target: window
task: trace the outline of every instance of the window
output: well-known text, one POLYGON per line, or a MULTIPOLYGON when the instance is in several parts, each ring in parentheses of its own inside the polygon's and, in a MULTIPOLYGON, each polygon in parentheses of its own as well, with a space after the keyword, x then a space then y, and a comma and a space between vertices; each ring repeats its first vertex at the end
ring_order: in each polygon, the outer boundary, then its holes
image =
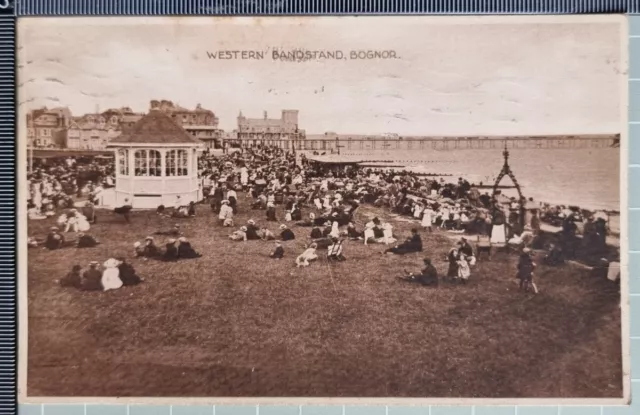
POLYGON ((148 176, 148 170, 147 150, 137 150, 134 154, 134 160, 135 176, 148 176))
POLYGON ((166 159, 166 165, 165 176, 184 176, 188 175, 188 155, 186 150, 171 150, 167 152, 166 159))
POLYGON ((114 125, 118 123, 118 119, 116 115, 112 116, 110 120, 111 124, 115 124, 114 125))
POLYGON ((134 154, 134 160, 135 176, 148 176, 157 177, 161 176, 161 153, 156 150, 137 150, 134 154))
POLYGON ((122 149, 118 151, 119 169, 119 174, 125 176, 129 176, 128 150, 122 149))
POLYGON ((157 177, 161 176, 161 153, 156 150, 149 150, 149 176, 153 176, 157 177))

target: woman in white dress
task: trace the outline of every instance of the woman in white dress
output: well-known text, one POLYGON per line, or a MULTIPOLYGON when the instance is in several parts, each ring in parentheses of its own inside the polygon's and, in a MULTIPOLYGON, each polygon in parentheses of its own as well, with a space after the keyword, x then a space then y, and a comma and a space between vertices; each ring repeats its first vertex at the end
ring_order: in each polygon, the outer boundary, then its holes
POLYGON ((429 231, 432 231, 433 216, 435 212, 433 211, 431 207, 428 206, 424 209, 422 219, 421 226, 426 229, 429 229, 429 231))
POLYGON ((388 222, 387 222, 382 226, 384 235, 381 241, 387 245, 393 243, 397 241, 393 236, 393 226, 388 222))
POLYGON ((415 219, 420 219, 423 211, 424 210, 422 205, 419 203, 415 203, 413 209, 413 215, 415 219))
POLYGON ((116 261, 118 260, 111 258, 104 262, 104 269, 102 275, 101 281, 104 291, 107 291, 117 289, 123 286, 123 283, 119 276, 120 272, 118 266, 120 265, 120 261, 116 261))

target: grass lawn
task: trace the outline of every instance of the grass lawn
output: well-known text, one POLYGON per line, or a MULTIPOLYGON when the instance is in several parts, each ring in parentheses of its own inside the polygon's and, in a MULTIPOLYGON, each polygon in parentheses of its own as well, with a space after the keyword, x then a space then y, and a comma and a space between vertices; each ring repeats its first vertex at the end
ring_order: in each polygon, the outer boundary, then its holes
MULTIPOLYGON (((277 262, 267 257, 274 244, 260 241, 234 242, 227 240, 230 229, 220 227, 206 205, 200 205, 197 218, 180 220, 186 235, 204 257, 172 264, 130 259, 145 283, 106 293, 83 292, 62 288, 53 283, 76 265, 120 255, 132 258, 133 242, 176 223, 174 219, 159 218, 152 212, 134 212, 131 225, 107 211, 101 214, 91 233, 104 243, 95 249, 29 250, 28 281, 29 299, 28 396, 202 396, 425 397, 618 397, 622 396, 621 334, 618 284, 592 277, 587 270, 568 266, 558 269, 541 267, 536 274, 541 294, 534 296, 518 292, 514 278, 517 257, 501 253, 475 266, 468 286, 443 284, 438 288, 426 288, 396 281, 403 268, 418 271, 426 254, 432 258, 440 272, 447 272, 443 258, 453 242, 441 233, 423 234, 425 253, 403 256, 380 255, 384 246, 345 242, 347 262, 329 265, 324 258, 305 269, 296 269, 293 262, 309 236, 310 228, 293 228, 299 239, 285 243, 285 259, 277 262)), ((29 234, 43 237, 55 218, 29 223, 29 234)), ((265 224, 264 212, 244 210, 235 218, 238 227, 251 217, 265 224)), ((407 236, 412 224, 400 220, 394 229, 401 239, 407 236)), ((384 214, 364 205, 357 216, 362 223, 367 213, 384 214)), ((248 203, 240 196, 241 208, 248 203)), ((274 232, 279 224, 270 223, 274 232)))

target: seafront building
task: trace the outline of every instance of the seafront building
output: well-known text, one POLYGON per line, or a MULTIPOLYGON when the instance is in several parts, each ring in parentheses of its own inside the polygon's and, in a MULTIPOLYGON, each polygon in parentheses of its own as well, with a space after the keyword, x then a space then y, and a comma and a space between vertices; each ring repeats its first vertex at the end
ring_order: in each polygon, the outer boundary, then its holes
POLYGON ((100 113, 88 114, 78 117, 73 117, 68 129, 67 134, 66 148, 76 150, 104 151, 111 140, 120 135, 144 116, 142 113, 136 113, 127 107, 109 109, 100 113))
POLYGON ((283 147, 289 148, 288 143, 298 142, 305 139, 306 134, 304 130, 299 128, 298 121, 298 110, 282 110, 280 118, 269 118, 265 110, 263 114, 263 118, 246 118, 241 111, 237 118, 237 129, 235 139, 240 146, 244 147, 248 147, 256 145, 279 145, 283 147))
POLYGON ((191 135, 204 143, 205 147, 210 148, 221 148, 223 139, 224 133, 219 127, 219 120, 213 111, 204 108, 198 103, 195 109, 191 110, 180 106, 168 100, 152 100, 150 103, 150 111, 157 109, 166 114, 180 126, 191 135))
POLYGON ((47 148, 62 148, 66 146, 67 130, 72 117, 70 110, 65 107, 52 108, 42 107, 42 108, 30 111, 27 115, 27 131, 28 145, 32 147, 47 148))

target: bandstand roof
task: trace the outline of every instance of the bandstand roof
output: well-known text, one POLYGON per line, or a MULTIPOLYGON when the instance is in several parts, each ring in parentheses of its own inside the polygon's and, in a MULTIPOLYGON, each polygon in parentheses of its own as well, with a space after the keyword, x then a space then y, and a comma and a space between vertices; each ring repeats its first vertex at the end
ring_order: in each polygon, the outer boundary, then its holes
POLYGON ((173 121, 169 116, 162 112, 157 110, 151 110, 148 114, 144 116, 138 121, 125 133, 117 137, 111 139, 109 143, 109 147, 116 147, 120 145, 128 146, 137 144, 144 145, 182 145, 186 146, 203 145, 200 141, 188 133, 180 126, 173 121))

